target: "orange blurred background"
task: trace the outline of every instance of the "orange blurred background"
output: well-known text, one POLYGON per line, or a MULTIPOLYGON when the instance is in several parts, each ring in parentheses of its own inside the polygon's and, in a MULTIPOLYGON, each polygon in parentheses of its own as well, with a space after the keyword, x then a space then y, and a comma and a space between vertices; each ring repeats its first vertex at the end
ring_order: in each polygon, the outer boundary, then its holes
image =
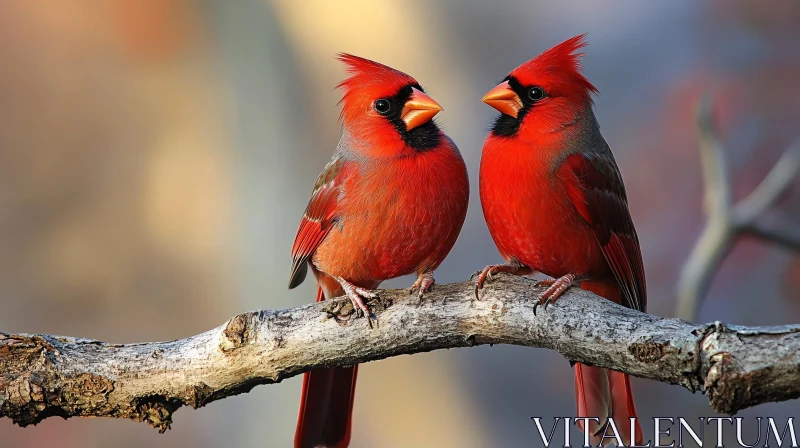
MULTIPOLYGON (((595 110, 624 176, 647 267, 650 313, 673 316, 676 276, 703 224, 700 168, 693 112, 702 93, 712 92, 738 197, 749 193, 800 131, 800 3, 793 1, 552 2, 537 4, 513 1, 375 1, 9 0, 0 4, 0 331, 49 333, 125 342, 175 339, 204 331, 247 309, 292 307, 315 299, 312 282, 287 292, 290 245, 313 183, 335 148, 339 131, 336 84, 346 75, 333 56, 346 51, 393 66, 414 76, 445 109, 438 120, 461 149, 472 177, 471 209, 457 245, 437 273, 438 282, 462 281, 478 268, 499 260, 480 213, 476 179, 481 145, 494 111, 479 102, 482 95, 517 65, 569 37, 588 31, 584 73, 601 91, 595 110)), ((539 443, 531 418, 575 415, 570 365, 556 352, 495 346, 405 356, 364 365, 359 376, 353 447, 522 447, 539 443)), ((50 419, 24 430, 0 419, 0 447, 284 447, 292 440, 300 388, 298 377, 198 409, 177 411, 172 429, 163 435, 141 423, 107 419, 50 419)), ((800 321, 800 262, 795 253, 747 239, 736 246, 716 276, 698 320, 762 325, 800 321)), ((634 380, 640 416, 713 416, 705 397, 663 384, 634 380)), ((786 417, 798 411, 798 402, 763 405, 740 413, 744 416, 786 417)), ((800 196, 794 190, 777 207, 800 222, 800 196)), ((410 278, 386 282, 385 287, 409 286, 410 278)))

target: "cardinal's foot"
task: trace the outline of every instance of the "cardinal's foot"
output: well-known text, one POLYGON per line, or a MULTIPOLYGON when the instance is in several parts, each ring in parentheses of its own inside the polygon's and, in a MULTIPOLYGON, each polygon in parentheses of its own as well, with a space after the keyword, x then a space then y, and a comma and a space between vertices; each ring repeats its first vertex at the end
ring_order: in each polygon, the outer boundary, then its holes
POLYGON ((335 277, 342 287, 345 293, 350 300, 357 315, 362 314, 367 317, 369 326, 372 328, 371 312, 364 299, 377 299, 379 296, 376 291, 363 288, 357 286, 340 277, 335 277))
POLYGON ((409 294, 413 294, 417 292, 420 299, 422 299, 425 292, 431 291, 435 283, 434 273, 432 272, 424 272, 419 274, 415 282, 409 290, 409 294))
POLYGON ((475 293, 476 299, 479 299, 479 290, 482 289, 486 281, 492 281, 495 275, 501 273, 507 273, 523 275, 530 272, 531 270, 519 264, 512 260, 512 263, 505 264, 491 265, 488 266, 481 271, 476 272, 471 278, 472 280, 477 274, 477 279, 475 289, 475 293))
POLYGON ((542 294, 541 298, 534 306, 534 315, 536 310, 539 305, 544 305, 545 312, 548 305, 554 303, 562 293, 570 287, 576 278, 574 274, 568 274, 557 279, 552 279, 542 280, 537 283, 537 286, 548 286, 548 289, 542 294))

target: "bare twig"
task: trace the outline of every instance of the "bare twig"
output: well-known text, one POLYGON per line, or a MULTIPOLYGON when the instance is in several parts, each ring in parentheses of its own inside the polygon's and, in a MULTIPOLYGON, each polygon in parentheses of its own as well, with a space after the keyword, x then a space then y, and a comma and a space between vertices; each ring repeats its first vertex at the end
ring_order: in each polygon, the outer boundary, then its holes
POLYGON ((768 221, 762 218, 761 222, 751 224, 743 230, 752 235, 777 244, 787 247, 796 251, 800 251, 800 226, 790 224, 786 223, 785 217, 781 216, 776 216, 774 220, 768 221))
POLYGON ((800 251, 800 227, 783 222, 779 225, 760 222, 765 214, 789 187, 792 180, 800 170, 800 138, 795 142, 781 157, 765 178, 747 197, 736 204, 732 204, 731 191, 723 149, 712 121, 710 100, 705 98, 698 109, 698 127, 700 135, 700 149, 705 185, 705 205, 707 220, 705 228, 695 245, 681 272, 678 283, 678 317, 693 321, 715 272, 740 235, 749 234, 800 251))
POLYGON ((511 344, 559 350, 568 360, 609 368, 707 393, 715 410, 728 414, 760 403, 800 398, 800 326, 753 328, 715 324, 699 325, 676 319, 665 319, 624 308, 580 289, 571 288, 557 303, 534 314, 533 305, 544 291, 528 279, 502 275, 484 289, 480 300, 476 300, 472 283, 441 285, 421 301, 403 291, 384 291, 375 318, 378 326, 370 330, 365 319, 347 319, 341 312, 350 308, 349 301, 340 299, 281 311, 257 311, 238 315, 224 325, 194 337, 168 342, 119 345, 90 340, 44 335, 0 334, 0 414, 23 426, 37 423, 46 417, 99 416, 142 420, 163 431, 169 428, 173 411, 185 405, 197 408, 216 400, 244 392, 259 384, 275 383, 314 368, 350 365, 406 354, 485 344, 511 344))

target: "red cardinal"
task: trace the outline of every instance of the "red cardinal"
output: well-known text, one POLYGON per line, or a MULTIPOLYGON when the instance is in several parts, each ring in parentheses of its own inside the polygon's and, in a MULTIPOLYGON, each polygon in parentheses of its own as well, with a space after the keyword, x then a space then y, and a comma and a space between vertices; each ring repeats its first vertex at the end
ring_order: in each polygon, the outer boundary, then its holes
MULTIPOLYGON (((434 285, 434 272, 454 245, 466 215, 469 191, 466 167, 456 145, 431 120, 442 108, 422 90, 414 78, 384 65, 351 55, 340 55, 352 76, 337 86, 343 89, 342 132, 336 151, 318 179, 298 230, 292 250, 293 260, 289 288, 294 288, 304 280, 309 266, 319 286, 317 301, 346 294, 356 310, 361 310, 369 319, 368 299, 376 297, 374 290, 382 281, 411 273, 418 274, 410 292, 418 291, 420 296, 434 285)), ((343 368, 319 369, 305 374, 299 418, 295 438, 295 447, 346 447, 349 443, 357 366, 343 368)))
MULTIPOLYGON (((480 168, 480 195, 484 214, 491 234, 506 264, 487 266, 478 277, 477 288, 481 287, 486 279, 499 272, 522 274, 541 272, 556 279, 543 282, 549 287, 542 298, 544 304, 551 303, 574 282, 579 282, 581 287, 622 305, 642 311, 646 308, 645 274, 637 235, 629 213, 623 181, 610 149, 600 132, 593 110, 592 94, 598 91, 580 72, 578 49, 587 45, 582 34, 568 40, 514 69, 503 82, 485 95, 483 101, 501 112, 484 144, 480 168)), ((626 444, 630 442, 630 418, 636 414, 628 375, 576 363, 574 370, 579 417, 598 417, 599 424, 589 423, 596 444, 605 429, 608 417, 612 417, 626 444)), ((637 442, 642 438, 641 429, 637 426, 637 442)))

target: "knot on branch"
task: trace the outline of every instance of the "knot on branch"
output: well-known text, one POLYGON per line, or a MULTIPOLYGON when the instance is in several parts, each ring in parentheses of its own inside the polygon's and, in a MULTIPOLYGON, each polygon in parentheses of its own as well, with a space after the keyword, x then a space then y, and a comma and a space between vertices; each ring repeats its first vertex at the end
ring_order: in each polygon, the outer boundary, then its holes
POLYGON ((67 403, 74 403, 78 406, 92 409, 104 406, 108 401, 108 395, 115 389, 115 383, 109 379, 99 375, 88 373, 81 373, 72 379, 65 382, 61 399, 67 403))
POLYGON ((721 335, 729 331, 726 324, 716 320, 713 324, 708 324, 698 335, 702 335, 699 342, 699 346, 700 350, 710 353, 710 352, 714 352, 719 344, 719 339, 721 335))
POLYGON ((13 371, 21 367, 26 367, 40 357, 43 353, 55 351, 55 348, 46 340, 40 336, 36 335, 31 336, 27 335, 11 335, 0 332, 0 372, 5 374, 13 371))
POLYGON ((737 386, 743 384, 747 385, 751 382, 746 378, 744 382, 734 380, 739 372, 734 358, 730 353, 724 352, 714 354, 710 359, 711 365, 705 378, 704 386, 706 395, 710 398, 712 407, 718 412, 731 415, 736 413, 739 409, 742 403, 748 402, 749 387, 742 388, 737 386))
POLYGON ((177 409, 181 407, 182 403, 179 399, 171 398, 161 395, 150 395, 135 400, 135 412, 132 413, 131 418, 133 420, 147 423, 159 431, 159 433, 163 433, 170 429, 172 421, 172 415, 177 409))
POLYGON ((6 400, 11 404, 18 406, 31 406, 35 408, 39 411, 43 410, 45 401, 42 387, 34 380, 32 380, 31 375, 26 375, 17 378, 6 385, 5 390, 6 400))
POLYGON ((671 347, 670 340, 662 343, 649 339, 647 340, 635 342, 629 345, 628 350, 631 355, 639 362, 650 363, 656 362, 666 356, 670 350, 671 347))
POLYGON ((717 320, 707 326, 700 341, 700 348, 707 356, 708 367, 703 378, 701 373, 704 393, 709 397, 712 406, 716 412, 726 414, 733 415, 741 409, 750 401, 751 389, 760 369, 747 372, 743 371, 740 367, 735 356, 724 349, 731 346, 723 341, 727 334, 733 334, 738 341, 739 337, 727 325, 717 320))
POLYGON ((0 392, 4 392, 5 400, 0 393, 0 415, 6 415, 22 427, 36 423, 52 415, 96 415, 103 412, 109 412, 112 407, 109 403, 109 395, 115 388, 114 382, 104 377, 89 373, 82 373, 73 377, 62 378, 49 370, 28 372, 15 378, 9 382, 0 381, 0 392), (53 384, 59 384, 60 387, 48 388, 53 384))
POLYGON ((220 344, 220 349, 225 352, 239 348, 247 343, 253 335, 253 313, 240 314, 232 318, 227 324, 222 333, 223 339, 220 344))
POLYGON ((205 405, 214 392, 214 389, 202 382, 192 386, 188 386, 180 395, 180 399, 186 404, 195 409, 199 408, 205 405))

